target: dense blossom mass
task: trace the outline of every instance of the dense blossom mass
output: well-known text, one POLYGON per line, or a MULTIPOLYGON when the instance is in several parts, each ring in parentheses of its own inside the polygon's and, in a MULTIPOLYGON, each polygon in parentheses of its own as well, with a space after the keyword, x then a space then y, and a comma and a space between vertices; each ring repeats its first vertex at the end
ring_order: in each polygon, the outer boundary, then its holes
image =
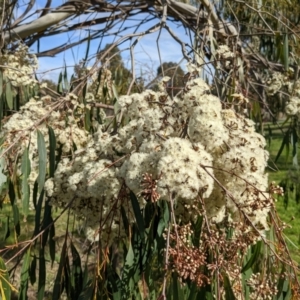
MULTIPOLYGON (((209 86, 202 79, 194 79, 189 82, 181 95, 171 99, 165 91, 154 92, 150 90, 137 94, 119 97, 119 105, 127 121, 115 134, 109 125, 111 121, 102 113, 103 124, 98 124, 93 134, 88 133, 81 124, 84 108, 75 95, 70 94, 61 102, 52 102, 49 97, 30 101, 3 126, 3 132, 9 144, 15 144, 6 156, 8 160, 22 153, 27 146, 32 167, 29 182, 32 186, 38 175, 38 149, 35 130, 37 129, 43 134, 48 145, 48 127, 52 128, 57 138, 57 147, 61 152, 61 158, 53 178, 48 179, 45 184, 45 191, 52 205, 63 207, 69 205, 78 216, 84 218, 89 226, 101 226, 100 235, 107 237, 107 242, 124 231, 120 228, 120 206, 132 216, 131 204, 128 200, 129 189, 136 195, 142 209, 148 201, 166 200, 174 202, 177 221, 187 223, 196 220, 197 216, 191 208, 201 201, 205 204, 205 212, 212 223, 221 222, 225 219, 238 222, 247 219, 262 230, 267 229, 267 215, 272 201, 267 191, 268 186, 267 177, 264 171, 268 157, 265 147, 265 140, 261 135, 255 132, 254 123, 231 109, 223 109, 220 100, 211 94, 209 86), (146 177, 151 181, 147 184, 142 182, 146 177)), ((165 85, 169 78, 164 78, 161 85, 165 85)))

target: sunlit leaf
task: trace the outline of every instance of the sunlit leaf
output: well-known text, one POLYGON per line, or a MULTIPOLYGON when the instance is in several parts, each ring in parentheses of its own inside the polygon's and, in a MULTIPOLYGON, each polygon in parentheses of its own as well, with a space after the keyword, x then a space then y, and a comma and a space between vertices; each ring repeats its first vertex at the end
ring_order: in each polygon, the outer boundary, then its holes
POLYGON ((6 97, 6 101, 9 109, 12 110, 13 108, 13 93, 11 84, 9 81, 6 84, 6 88, 5 90, 6 94, 5 93, 6 97))

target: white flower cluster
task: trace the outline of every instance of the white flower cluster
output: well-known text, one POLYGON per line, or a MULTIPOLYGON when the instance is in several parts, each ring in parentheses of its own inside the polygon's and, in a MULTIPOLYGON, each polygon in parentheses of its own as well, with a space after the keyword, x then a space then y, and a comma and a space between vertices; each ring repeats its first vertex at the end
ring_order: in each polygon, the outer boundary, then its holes
POLYGON ((290 82, 288 85, 288 91, 290 95, 294 95, 290 97, 285 107, 285 112, 289 115, 300 117, 300 80, 295 81, 297 82, 290 82))
POLYGON ((60 103, 55 102, 51 103, 51 97, 45 97, 39 100, 33 98, 22 107, 19 112, 13 114, 3 126, 1 133, 1 137, 5 137, 4 151, 10 148, 5 157, 8 164, 14 162, 17 157, 21 157, 25 148, 29 148, 29 158, 31 162, 31 172, 28 179, 31 188, 38 176, 38 154, 37 135, 36 130, 38 130, 43 134, 46 144, 49 150, 49 143, 48 126, 52 128, 56 137, 57 149, 61 148, 61 156, 69 155, 75 144, 77 149, 85 148, 88 142, 88 133, 79 125, 81 120, 73 114, 80 106, 75 95, 70 94, 60 103))
POLYGON ((231 62, 234 56, 233 52, 231 51, 227 45, 220 45, 216 51, 215 52, 216 65, 219 67, 222 65, 225 69, 226 68, 230 67, 231 62))
MULTIPOLYGON (((220 223, 225 217, 238 222, 248 218, 255 225, 260 223, 262 230, 267 228, 266 219, 271 200, 266 191, 268 187, 267 178, 264 172, 268 156, 264 149, 265 141, 263 137, 255 132, 253 122, 229 109, 224 110, 218 98, 210 94, 209 86, 202 79, 193 79, 188 83, 184 92, 173 100, 163 91, 155 92, 148 90, 143 93, 120 97, 119 104, 128 123, 116 131, 105 124, 99 125, 97 131, 88 137, 71 112, 80 109, 75 102, 71 110, 65 109, 66 115, 62 116, 62 112, 58 110, 51 112, 45 119, 54 130, 58 140, 63 146, 63 152, 67 153, 73 146, 68 141, 74 142, 78 148, 70 159, 64 157, 59 163, 54 177, 49 179, 45 185, 45 190, 53 205, 64 207, 68 204, 78 216, 86 219, 87 225, 93 227, 98 226, 101 240, 109 242, 116 236, 124 233, 121 217, 121 205, 132 222, 133 214, 129 194, 130 189, 136 196, 142 209, 147 201, 165 200, 175 204, 175 215, 179 222, 189 222, 197 217, 197 212, 190 207, 201 208, 203 203, 209 220, 220 223)), ((5 131, 21 131, 19 120, 24 123, 22 129, 33 125, 36 119, 32 118, 32 107, 36 107, 34 113, 39 119, 51 111, 50 106, 44 106, 43 102, 36 101, 24 107, 21 112, 13 116, 11 120, 17 118, 19 122, 9 122, 4 126, 5 131)), ((35 125, 41 130, 46 129, 46 125, 35 125)), ((29 149, 36 151, 36 144, 29 149)))
POLYGON ((289 84, 289 81, 287 77, 283 74, 279 72, 273 72, 269 78, 268 78, 266 83, 267 87, 266 90, 268 95, 271 96, 272 96, 279 92, 281 89, 289 84))
POLYGON ((0 63, 3 67, 2 66, 2 70, 4 77, 8 78, 12 86, 16 87, 35 84, 37 82, 34 77, 34 73, 38 66, 38 61, 35 55, 29 53, 29 49, 26 45, 20 44, 16 50, 12 53, 8 52, 5 53, 0 56, 0 63))
MULTIPOLYGON (((146 195, 142 183, 144 174, 150 174, 158 182, 154 190, 165 200, 174 199, 177 206, 175 213, 178 218, 186 220, 186 214, 191 218, 196 217, 189 209, 200 196, 204 199, 208 216, 216 222, 222 221, 227 213, 234 220, 240 220, 240 210, 249 215, 252 222, 267 228, 266 217, 270 206, 269 197, 266 191, 268 187, 267 178, 264 172, 268 156, 264 149, 265 141, 263 137, 255 132, 254 123, 230 110, 223 110, 219 99, 209 93, 209 87, 201 79, 195 79, 188 83, 185 93, 179 98, 172 100, 163 92, 147 91, 129 96, 123 96, 118 100, 124 114, 130 121, 114 135, 104 132, 101 125, 88 145, 88 150, 79 159, 90 166, 93 174, 104 182, 103 176, 110 176, 106 167, 99 168, 97 162, 109 157, 111 165, 119 184, 111 178, 106 181, 115 195, 107 195, 101 186, 94 196, 88 192, 90 188, 86 181, 86 173, 81 175, 82 180, 75 184, 79 190, 85 187, 86 191, 81 193, 81 199, 92 199, 90 205, 94 208, 87 221, 90 226, 97 225, 100 212, 95 207, 108 207, 117 201, 118 191, 123 182, 135 195, 146 195)), ((59 186, 68 186, 68 179, 80 171, 84 172, 83 166, 78 169, 74 160, 72 172, 58 186, 55 177, 46 192, 51 195, 53 204, 61 205, 69 203, 70 198, 65 196, 67 190, 59 186), (53 185, 55 192, 50 192, 53 185)), ((82 205, 76 200, 73 205, 76 212, 86 218, 88 213, 83 213, 82 205)), ((56 173, 59 178, 64 177, 65 167, 61 167, 56 173)), ((145 205, 144 198, 139 197, 141 208, 145 205)), ((128 202, 124 202, 127 211, 132 211, 128 202)))
POLYGON ((296 116, 300 117, 300 98, 298 97, 293 96, 291 97, 290 97, 289 101, 286 106, 285 109, 285 113, 286 111, 287 115, 292 115, 292 116, 296 115, 296 116))

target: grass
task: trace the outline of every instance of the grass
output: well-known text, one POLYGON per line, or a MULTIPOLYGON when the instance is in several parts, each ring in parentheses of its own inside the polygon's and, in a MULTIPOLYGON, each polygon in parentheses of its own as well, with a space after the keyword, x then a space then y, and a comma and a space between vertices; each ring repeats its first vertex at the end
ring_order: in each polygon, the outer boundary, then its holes
MULTIPOLYGON (((270 154, 269 165, 271 168, 266 169, 269 175, 269 182, 274 181, 278 184, 282 183, 283 180, 288 180, 285 193, 286 193, 285 197, 278 197, 276 207, 278 214, 283 222, 284 222, 289 226, 284 231, 287 243, 293 259, 300 265, 300 205, 296 201, 296 196, 295 198, 296 191, 295 184, 292 184, 290 179, 292 163, 292 157, 291 150, 284 149, 275 166, 274 162, 282 142, 282 134, 275 126, 271 126, 273 132, 271 141, 267 148, 270 154)), ((298 144, 298 160, 300 163, 300 150, 298 144)), ((300 183, 300 178, 296 178, 300 183)))

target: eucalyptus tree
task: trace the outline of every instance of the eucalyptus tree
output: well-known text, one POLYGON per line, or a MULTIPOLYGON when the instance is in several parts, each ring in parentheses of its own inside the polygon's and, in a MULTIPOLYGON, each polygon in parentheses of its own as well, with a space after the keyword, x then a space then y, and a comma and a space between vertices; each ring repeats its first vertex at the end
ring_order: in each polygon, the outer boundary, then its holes
POLYGON ((189 3, 170 0, 160 1, 68 1, 53 8, 50 0, 42 8, 35 9, 34 0, 24 7, 17 1, 3 1, 2 6, 1 64, 0 80, 1 108, 1 188, 4 226, 0 265, 0 290, 2 299, 10 299, 13 289, 17 290, 20 299, 25 299, 34 291, 36 299, 43 299, 47 291, 54 300, 65 296, 70 299, 255 299, 290 299, 299 297, 298 267, 292 261, 282 233, 285 225, 278 219, 274 205, 276 195, 283 194, 283 189, 268 181, 265 171, 268 159, 265 138, 256 132, 253 118, 259 118, 263 110, 272 114, 272 96, 279 94, 286 96, 286 112, 296 122, 298 114, 297 19, 297 5, 287 7, 284 1, 250 3, 241 1, 220 1, 217 5, 207 0, 189 3), (181 47, 178 62, 185 61, 187 70, 182 88, 176 95, 168 95, 169 77, 164 75, 159 81, 157 91, 149 90, 134 92, 137 85, 136 50, 142 41, 155 34, 158 55, 163 69, 161 48, 167 36, 181 47), (56 55, 81 44, 87 45, 76 76, 69 80, 65 66, 60 74, 58 88, 41 97, 40 90, 44 88, 32 74, 37 70, 39 57, 56 55), (124 96, 120 96, 110 66, 119 55, 117 46, 127 49, 131 58, 131 78, 124 96), (85 252, 81 251, 72 232, 72 225, 79 220, 85 224, 86 235, 92 244, 85 252), (50 48, 47 39, 77 32, 76 39, 63 39, 61 45, 50 48), (55 231, 65 211, 66 226, 59 249, 55 231), (21 234, 31 216, 35 222, 30 238, 24 241, 21 234), (52 291, 48 283, 51 266, 55 268, 52 291), (105 38, 110 38, 114 41, 104 48, 105 38), (98 43, 97 51, 91 51, 93 41, 98 43), (58 216, 54 217, 54 208, 58 208, 58 216), (29 47, 36 49, 36 53, 29 52, 29 47))

